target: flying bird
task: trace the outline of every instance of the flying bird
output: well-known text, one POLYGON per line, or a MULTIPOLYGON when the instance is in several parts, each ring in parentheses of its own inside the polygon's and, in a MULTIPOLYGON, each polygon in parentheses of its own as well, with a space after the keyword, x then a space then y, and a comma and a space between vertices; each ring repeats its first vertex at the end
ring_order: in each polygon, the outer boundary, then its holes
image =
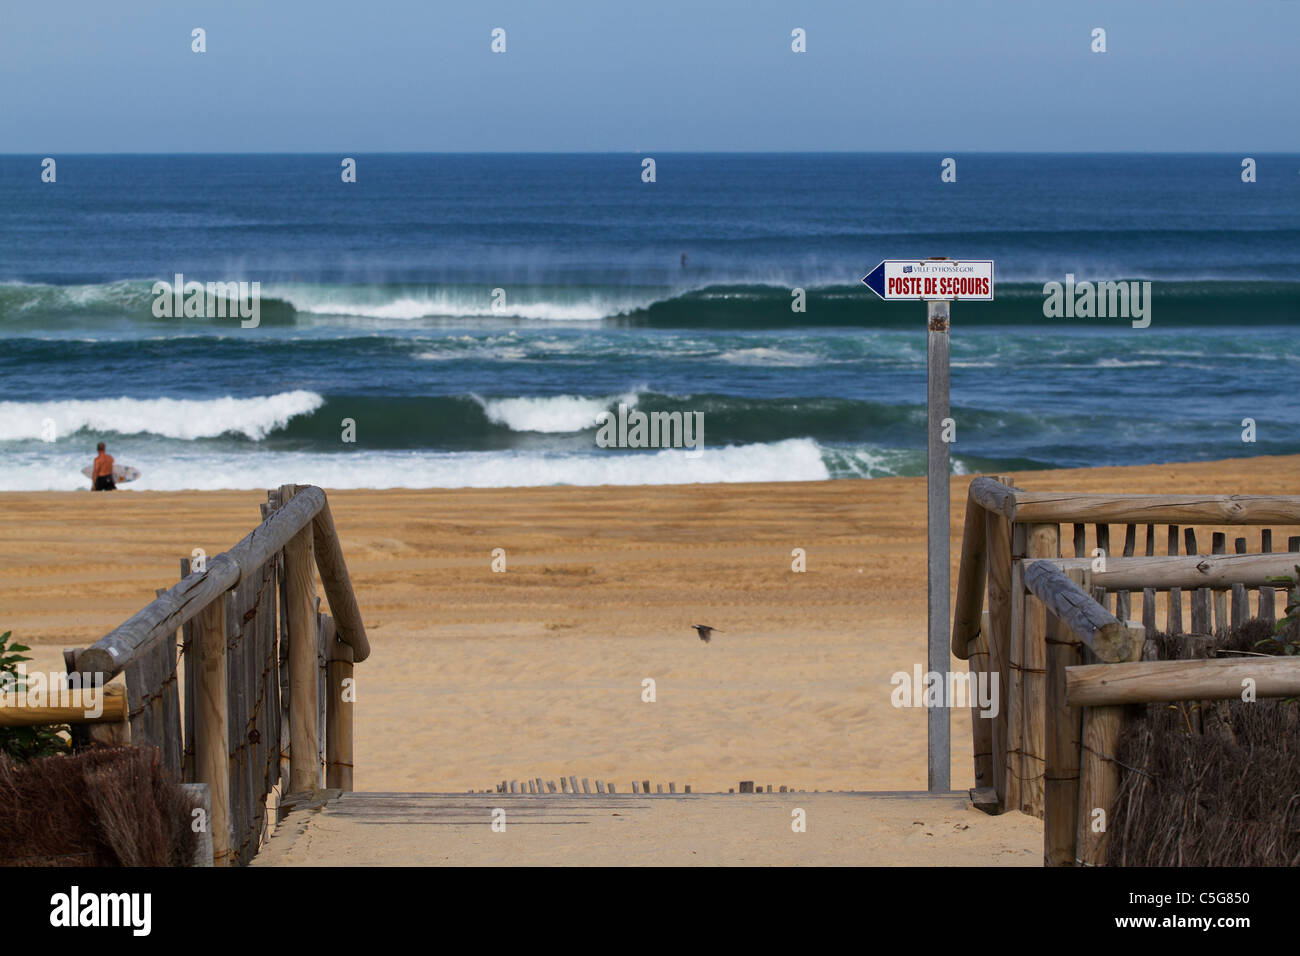
POLYGON ((718 629, 707 625, 698 625, 691 625, 697 632, 701 640, 709 643, 712 633, 716 631, 722 632, 718 629))

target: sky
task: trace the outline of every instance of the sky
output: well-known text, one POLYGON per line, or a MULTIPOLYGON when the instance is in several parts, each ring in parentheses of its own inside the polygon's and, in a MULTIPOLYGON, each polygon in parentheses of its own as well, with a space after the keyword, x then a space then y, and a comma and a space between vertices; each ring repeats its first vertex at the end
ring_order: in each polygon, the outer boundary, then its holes
POLYGON ((368 0, 358 3, 329 0, 67 0, 43 5, 7 0, 0 7, 0 153, 518 151, 995 151, 1288 152, 1300 149, 1300 0, 1065 2, 1054 0, 978 0, 881 3, 870 0, 518 0, 368 0), (206 30, 206 53, 192 52, 191 30, 206 30), (1092 53, 1094 27, 1106 30, 1106 53, 1092 53), (791 31, 806 32, 806 53, 793 53, 791 31), (506 52, 490 50, 495 28, 505 29, 506 52))

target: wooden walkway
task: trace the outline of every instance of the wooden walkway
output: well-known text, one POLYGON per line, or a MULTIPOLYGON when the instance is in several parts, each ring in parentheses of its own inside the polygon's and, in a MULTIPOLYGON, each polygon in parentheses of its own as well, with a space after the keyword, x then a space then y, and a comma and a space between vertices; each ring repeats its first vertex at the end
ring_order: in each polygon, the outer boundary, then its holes
POLYGON ((314 795, 289 797, 287 815, 253 861, 256 866, 427 865, 545 866, 550 865, 1042 865, 1042 823, 1019 813, 992 817, 973 809, 965 792, 937 796, 924 793, 600 794, 455 794, 322 791, 314 795), (796 807, 805 813, 806 833, 792 830, 796 807), (492 830, 493 813, 504 810, 505 831, 492 830))

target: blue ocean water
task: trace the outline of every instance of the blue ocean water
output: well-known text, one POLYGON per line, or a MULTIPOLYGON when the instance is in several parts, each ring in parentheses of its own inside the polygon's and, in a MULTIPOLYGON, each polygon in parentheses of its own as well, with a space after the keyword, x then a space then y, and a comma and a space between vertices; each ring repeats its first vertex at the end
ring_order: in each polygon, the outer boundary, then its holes
POLYGON ((41 182, 41 156, 0 157, 0 489, 78 488, 96 440, 144 473, 140 488, 270 487, 290 480, 346 488, 867 478, 924 472, 925 327, 920 303, 882 303, 858 281, 880 259, 937 255, 997 260, 996 301, 953 305, 953 466, 962 471, 1195 460, 1300 451, 1300 411, 1293 402, 1300 355, 1300 157, 1258 155, 1258 182, 1242 183, 1239 155, 974 155, 959 157, 956 183, 940 182, 940 156, 892 154, 656 154, 656 182, 642 182, 642 155, 357 155, 357 183, 342 183, 337 155, 62 156, 55 183, 41 182), (705 455, 597 448, 596 415, 623 403, 643 411, 703 412, 705 455), (238 318, 155 317, 153 284, 181 273, 190 282, 260 282, 260 325, 243 329, 238 318), (1043 283, 1151 280, 1151 326, 1135 329, 1128 317, 1046 318, 1043 283), (1242 419, 1255 419, 1257 442, 1242 443, 1242 419), (791 311, 799 288, 807 311, 791 311))

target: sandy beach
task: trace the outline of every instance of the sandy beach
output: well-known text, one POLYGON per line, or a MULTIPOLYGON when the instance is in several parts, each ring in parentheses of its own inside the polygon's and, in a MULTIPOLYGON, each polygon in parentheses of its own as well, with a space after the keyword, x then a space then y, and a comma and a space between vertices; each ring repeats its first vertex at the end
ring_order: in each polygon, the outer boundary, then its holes
MULTIPOLYGON (((924 479, 632 487, 330 492, 331 504, 373 647, 372 657, 357 668, 356 789, 454 792, 487 787, 504 778, 571 774, 620 782, 645 779, 723 793, 742 779, 809 790, 909 790, 925 788, 924 711, 890 706, 891 675, 925 661, 924 479), (690 628, 698 622, 721 629, 707 645, 690 628), (806 551, 806 573, 791 571, 795 548, 806 551), (492 571, 492 551, 504 548, 506 571, 492 571), (656 702, 641 700, 646 678, 655 680, 656 702)), ((178 579, 178 559, 199 547, 214 556, 253 528, 263 496, 257 492, 124 493, 11 493, 0 495, 0 626, 35 648, 36 666, 61 669, 59 648, 90 644, 178 579)), ((1031 490, 1294 494, 1300 457, 1278 457, 1193 464, 1022 473, 1016 483, 1031 490)), ((960 711, 953 716, 953 787, 971 786, 969 717, 960 711)), ((968 477, 952 479, 953 568, 955 576, 968 477)))

